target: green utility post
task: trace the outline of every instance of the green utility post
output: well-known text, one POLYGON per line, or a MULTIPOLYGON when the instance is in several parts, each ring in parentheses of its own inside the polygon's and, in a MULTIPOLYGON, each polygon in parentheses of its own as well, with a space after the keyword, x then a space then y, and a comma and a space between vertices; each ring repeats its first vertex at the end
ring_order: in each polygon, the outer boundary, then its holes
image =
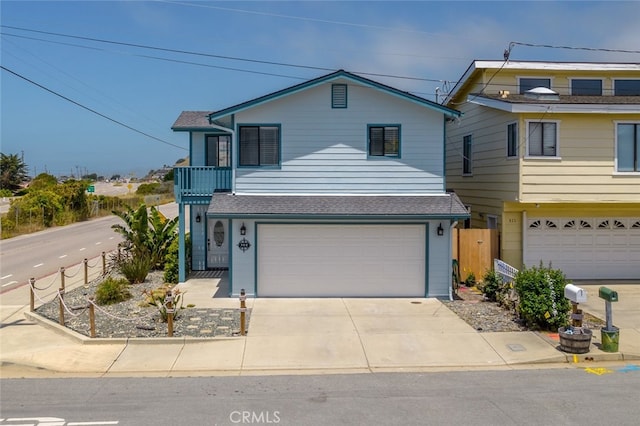
POLYGON ((618 302, 618 293, 615 291, 605 287, 599 287, 599 297, 605 300, 606 327, 601 329, 601 337, 602 345, 601 349, 605 352, 618 352, 619 344, 619 329, 613 325, 612 316, 612 307, 611 302, 618 302))

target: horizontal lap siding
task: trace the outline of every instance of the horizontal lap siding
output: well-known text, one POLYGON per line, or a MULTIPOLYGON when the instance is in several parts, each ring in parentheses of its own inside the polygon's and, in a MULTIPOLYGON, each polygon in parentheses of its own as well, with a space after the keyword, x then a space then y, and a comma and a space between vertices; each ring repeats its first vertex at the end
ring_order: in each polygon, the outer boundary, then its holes
POLYGON ((281 167, 277 169, 238 168, 236 178, 236 191, 240 193, 342 193, 431 193, 443 191, 443 166, 442 161, 443 117, 441 113, 372 89, 351 84, 348 87, 348 109, 331 109, 331 84, 324 84, 235 115, 237 125, 267 123, 281 125, 281 167), (367 150, 367 127, 371 124, 401 125, 401 158, 369 158, 367 150))
POLYGON ((566 201, 582 202, 603 201, 640 202, 640 179, 636 176, 626 176, 615 173, 615 120, 640 120, 640 114, 626 115, 593 115, 548 114, 543 118, 551 120, 558 120, 558 130, 559 140, 558 147, 560 159, 531 158, 523 160, 522 177, 522 202, 566 201))

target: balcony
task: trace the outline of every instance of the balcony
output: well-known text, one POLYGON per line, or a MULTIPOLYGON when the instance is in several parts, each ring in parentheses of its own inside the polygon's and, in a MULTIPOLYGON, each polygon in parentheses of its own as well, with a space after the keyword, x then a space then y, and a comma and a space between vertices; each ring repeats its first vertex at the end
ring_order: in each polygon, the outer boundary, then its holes
POLYGON ((231 191, 231 169, 223 169, 205 166, 195 166, 193 167, 178 167, 174 168, 174 192, 177 203, 198 204, 207 204, 214 192, 231 191))

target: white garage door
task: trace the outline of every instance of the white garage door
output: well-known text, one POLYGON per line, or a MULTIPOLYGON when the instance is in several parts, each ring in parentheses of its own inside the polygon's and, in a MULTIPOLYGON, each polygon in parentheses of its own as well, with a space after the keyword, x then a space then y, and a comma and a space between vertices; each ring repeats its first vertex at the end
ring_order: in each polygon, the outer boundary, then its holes
POLYGON ((262 224, 258 226, 257 262, 258 274, 257 295, 278 297, 425 297, 425 225, 356 225, 262 224))
POLYGON ((541 259, 546 266, 550 261, 553 267, 562 270, 569 279, 640 279, 640 218, 583 218, 529 218, 527 223, 524 257, 526 266, 537 266, 541 259))

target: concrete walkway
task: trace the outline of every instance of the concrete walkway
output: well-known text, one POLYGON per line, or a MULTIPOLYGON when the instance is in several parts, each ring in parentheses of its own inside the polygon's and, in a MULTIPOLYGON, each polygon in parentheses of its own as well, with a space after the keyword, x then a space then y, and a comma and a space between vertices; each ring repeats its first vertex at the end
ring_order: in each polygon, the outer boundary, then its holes
MULTIPOLYGON (((599 349, 600 333, 594 332, 590 352, 580 356, 559 351, 557 337, 546 333, 526 332, 478 333, 437 299, 247 299, 247 307, 252 310, 248 336, 242 337, 203 339, 179 338, 138 339, 88 339, 28 312, 29 289, 25 286, 1 295, 0 361, 2 377, 52 376, 154 376, 286 374, 451 370, 478 368, 520 368, 539 363, 588 366, 600 361, 627 361, 640 359, 640 284, 608 285, 618 291, 621 300, 614 305, 614 322, 620 329, 620 353, 606 353, 599 349)), ((192 279, 181 285, 198 308, 239 308, 239 300, 226 298, 225 277, 192 279)), ((597 299, 598 283, 587 286, 590 303, 580 305, 586 311, 604 319, 604 301, 597 299)))

